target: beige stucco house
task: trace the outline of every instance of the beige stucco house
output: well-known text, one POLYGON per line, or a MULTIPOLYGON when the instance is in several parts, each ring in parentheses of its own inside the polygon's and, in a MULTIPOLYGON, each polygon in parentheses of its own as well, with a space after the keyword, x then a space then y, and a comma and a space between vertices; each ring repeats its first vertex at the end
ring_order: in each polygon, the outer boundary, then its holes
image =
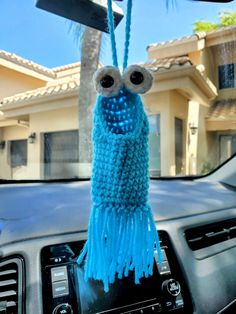
MULTIPOLYGON (((147 49, 149 60, 143 64, 154 72, 154 84, 151 90, 144 96, 144 100, 150 123, 150 171, 152 175, 182 175, 199 173, 209 170, 236 151, 236 25, 211 32, 195 34, 191 36, 163 43, 150 45, 147 49)), ((83 165, 79 165, 78 150, 78 115, 77 111, 80 71, 80 64, 76 63, 49 69, 17 56, 0 50, 0 178, 13 179, 37 179, 82 176, 86 175, 83 165)))
POLYGON ((162 175, 193 174, 205 172, 213 168, 236 152, 236 26, 230 26, 207 33, 200 33, 172 41, 149 45, 147 49, 148 55, 153 61, 146 65, 154 70, 155 83, 152 89, 145 97, 146 108, 150 114, 160 114, 160 169, 162 175))
POLYGON ((3 113, 0 117, 0 142, 2 142, 2 148, 0 148, 0 178, 27 179, 40 179, 46 176, 50 177, 50 170, 47 175, 45 168, 51 166, 53 167, 51 176, 65 176, 69 177, 73 176, 77 173, 78 163, 78 152, 71 160, 70 156, 65 156, 67 148, 67 137, 71 139, 77 138, 78 123, 77 108, 80 68, 80 64, 76 63, 52 69, 48 69, 10 53, 0 51, 0 91, 1 105, 0 109, 3 113), (60 141, 61 137, 65 143, 65 147, 59 147, 59 151, 49 152, 49 140, 60 141), (63 161, 68 162, 67 168, 63 170, 63 161), (66 131, 65 138, 63 136, 66 131), (52 135, 55 135, 52 140, 52 135))

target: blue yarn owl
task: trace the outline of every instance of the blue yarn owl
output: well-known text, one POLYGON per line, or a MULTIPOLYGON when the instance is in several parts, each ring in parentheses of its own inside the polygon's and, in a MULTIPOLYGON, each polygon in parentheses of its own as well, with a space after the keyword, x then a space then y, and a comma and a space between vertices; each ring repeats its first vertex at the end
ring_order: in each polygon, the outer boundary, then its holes
POLYGON ((122 75, 118 67, 114 31, 114 26, 112 10, 112 1, 108 0, 108 22, 112 46, 114 66, 107 66, 100 69, 94 75, 95 87, 99 95, 94 110, 93 141, 93 162, 91 184, 91 190, 93 206, 91 212, 88 230, 88 239, 78 259, 79 264, 85 259, 85 279, 101 280, 104 285, 104 291, 108 291, 110 285, 118 278, 129 275, 129 271, 133 271, 136 285, 140 282, 140 278, 152 275, 154 259, 154 250, 157 249, 158 262, 162 262, 162 258, 158 235, 150 206, 148 202, 149 177, 148 172, 148 142, 149 126, 140 95, 148 91, 152 84, 152 76, 148 70, 138 65, 127 66, 130 31, 132 0, 128 0, 127 11, 125 54, 122 75))

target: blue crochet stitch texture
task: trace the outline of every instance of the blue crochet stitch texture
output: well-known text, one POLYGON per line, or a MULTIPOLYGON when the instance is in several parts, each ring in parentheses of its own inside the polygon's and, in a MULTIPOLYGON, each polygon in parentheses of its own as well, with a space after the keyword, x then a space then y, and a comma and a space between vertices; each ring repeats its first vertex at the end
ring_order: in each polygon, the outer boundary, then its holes
POLYGON ((161 253, 158 236, 151 209, 148 203, 148 190, 149 186, 148 169, 148 139, 149 127, 147 117, 143 109, 142 101, 140 96, 132 93, 123 88, 117 96, 109 98, 98 96, 94 112, 93 141, 93 166, 91 182, 93 207, 91 213, 88 231, 88 239, 78 260, 79 265, 85 256, 85 278, 103 281, 105 291, 109 291, 109 284, 113 283, 117 277, 128 276, 130 270, 135 272, 135 283, 139 283, 141 277, 152 275, 154 259, 154 249, 157 247, 159 262, 161 262, 161 253))
MULTIPOLYGON (((162 263, 162 255, 158 235, 150 206, 148 202, 148 190, 149 186, 148 169, 148 139, 149 127, 147 117, 144 111, 141 97, 122 87, 116 96, 112 97, 98 96, 94 111, 93 142, 93 165, 91 183, 91 190, 93 205, 91 211, 88 232, 88 239, 77 261, 80 265, 85 257, 85 279, 101 280, 104 285, 104 290, 109 292, 109 286, 118 278, 129 275, 129 270, 134 272, 136 284, 140 283, 140 278, 149 276, 153 273, 154 250, 157 249, 158 262, 162 263)), ((114 21, 112 9, 112 0, 107 0, 108 10, 108 27, 110 34, 113 65, 118 69, 118 63, 114 30, 114 21)), ((132 0, 127 0, 127 13, 123 70, 127 68, 130 36, 132 0)))

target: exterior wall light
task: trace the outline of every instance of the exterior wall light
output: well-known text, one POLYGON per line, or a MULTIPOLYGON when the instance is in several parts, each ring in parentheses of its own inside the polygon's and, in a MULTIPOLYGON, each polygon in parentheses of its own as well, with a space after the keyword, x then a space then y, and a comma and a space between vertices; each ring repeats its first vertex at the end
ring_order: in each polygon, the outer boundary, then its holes
POLYGON ((3 141, 0 141, 0 150, 3 150, 5 147, 5 143, 7 142, 3 141))
POLYGON ((28 142, 31 144, 35 143, 36 137, 36 133, 34 132, 30 134, 28 138, 28 142))
POLYGON ((193 123, 189 123, 189 128, 191 132, 192 135, 195 135, 197 133, 198 127, 193 123))

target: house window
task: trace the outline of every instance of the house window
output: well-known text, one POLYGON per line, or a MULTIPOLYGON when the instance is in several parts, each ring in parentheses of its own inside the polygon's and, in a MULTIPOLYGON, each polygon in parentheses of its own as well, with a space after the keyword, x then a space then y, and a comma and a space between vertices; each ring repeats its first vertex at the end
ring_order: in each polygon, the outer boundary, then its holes
POLYGON ((46 179, 55 178, 60 178, 73 177, 77 171, 79 158, 78 149, 78 130, 71 130, 73 131, 52 132, 44 134, 44 161, 45 165, 44 168, 44 174, 46 179))
POLYGON ((220 163, 222 163, 236 153, 236 134, 231 134, 227 135, 220 135, 219 139, 220 141, 220 163))
POLYGON ((11 167, 13 168, 27 165, 27 140, 13 140, 15 141, 10 141, 10 155, 11 167))
POLYGON ((236 87, 235 86, 235 65, 233 64, 227 64, 223 65, 220 65, 218 69, 219 77, 219 89, 223 89, 236 87))
POLYGON ((178 118, 175 118, 175 157, 176 171, 176 175, 181 174, 182 174, 183 170, 182 167, 183 169, 183 120, 178 118))
POLYGON ((149 137, 149 162, 150 176, 156 177, 161 175, 161 171, 160 150, 160 116, 161 115, 157 114, 156 115, 152 115, 148 117, 149 123, 149 130, 150 128, 149 137))

